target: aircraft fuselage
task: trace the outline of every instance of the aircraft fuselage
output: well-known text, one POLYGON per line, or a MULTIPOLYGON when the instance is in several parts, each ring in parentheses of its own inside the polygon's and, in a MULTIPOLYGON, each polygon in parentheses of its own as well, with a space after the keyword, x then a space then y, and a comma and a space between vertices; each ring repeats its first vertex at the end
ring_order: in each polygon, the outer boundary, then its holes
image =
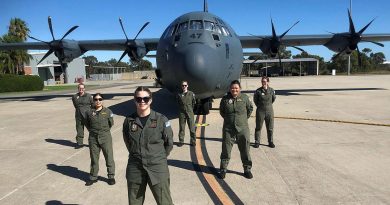
POLYGON ((188 81, 190 88, 196 95, 197 99, 220 97, 227 92, 231 81, 239 78, 242 68, 242 62, 243 56, 241 43, 238 37, 232 28, 226 23, 218 17, 207 12, 192 12, 183 15, 174 20, 167 28, 162 35, 158 44, 156 57, 157 61, 157 66, 161 73, 161 81, 164 87, 174 93, 180 91, 181 80, 188 81))

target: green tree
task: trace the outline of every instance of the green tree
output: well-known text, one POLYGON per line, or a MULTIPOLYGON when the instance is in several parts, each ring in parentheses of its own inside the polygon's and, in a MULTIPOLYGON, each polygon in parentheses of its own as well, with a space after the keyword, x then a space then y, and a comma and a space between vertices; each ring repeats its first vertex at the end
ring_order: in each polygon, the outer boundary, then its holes
MULTIPOLYGON (((24 70, 23 67, 24 63, 28 63, 32 57, 28 54, 26 50, 15 50, 13 51, 4 51, 0 53, 0 64, 1 72, 5 73, 20 74, 24 74, 24 70)), ((8 27, 8 33, 2 36, 1 42, 10 43, 17 43, 24 42, 27 38, 29 31, 26 23, 22 20, 18 18, 12 18, 8 27)))
POLYGON ((372 54, 370 57, 371 60, 374 66, 376 66, 382 64, 383 64, 383 63, 385 60, 386 59, 384 53, 382 52, 377 52, 379 53, 372 54))
POLYGON ((94 56, 83 56, 85 57, 81 57, 85 60, 85 64, 91 66, 95 65, 99 62, 97 58, 94 56))
POLYGON ((21 41, 19 41, 17 42, 22 42, 27 40, 28 34, 30 31, 28 27, 27 26, 26 22, 21 19, 17 18, 13 18, 10 20, 10 24, 8 28, 8 35, 13 36, 14 36, 21 41))
POLYGON ((133 70, 142 71, 147 70, 151 70, 153 69, 152 64, 150 61, 142 59, 141 58, 139 62, 132 61, 130 66, 133 70))

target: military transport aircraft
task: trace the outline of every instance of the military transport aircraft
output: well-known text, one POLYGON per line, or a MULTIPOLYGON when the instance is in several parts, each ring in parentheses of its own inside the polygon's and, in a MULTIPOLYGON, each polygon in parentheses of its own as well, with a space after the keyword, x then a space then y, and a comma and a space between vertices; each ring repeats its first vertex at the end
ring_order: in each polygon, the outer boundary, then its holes
POLYGON ((348 10, 349 24, 349 32, 341 33, 333 33, 325 35, 285 35, 292 27, 278 37, 272 24, 272 36, 238 36, 228 24, 220 18, 208 12, 207 1, 204 0, 204 10, 199 12, 191 12, 178 17, 168 26, 159 39, 155 38, 136 39, 142 30, 147 26, 148 22, 142 27, 133 39, 128 39, 120 18, 120 24, 126 38, 117 40, 86 40, 78 41, 64 38, 78 27, 72 27, 60 40, 54 38, 50 16, 48 20, 50 30, 53 40, 48 42, 31 37, 40 42, 12 43, 0 43, 0 50, 13 50, 18 49, 41 50, 45 49, 49 50, 41 61, 54 52, 61 63, 66 77, 66 64, 90 50, 124 50, 120 60, 127 54, 133 62, 142 58, 150 51, 156 51, 157 68, 156 73, 158 80, 165 88, 174 93, 178 91, 183 80, 188 81, 198 100, 196 114, 208 114, 212 99, 220 97, 228 90, 231 81, 239 78, 242 69, 243 55, 242 48, 259 48, 262 52, 271 56, 278 54, 280 45, 293 47, 311 45, 323 45, 335 52, 349 54, 358 47, 358 42, 371 42, 383 47, 384 45, 376 41, 390 41, 390 34, 362 34, 373 20, 360 30, 356 31, 349 11, 348 10))

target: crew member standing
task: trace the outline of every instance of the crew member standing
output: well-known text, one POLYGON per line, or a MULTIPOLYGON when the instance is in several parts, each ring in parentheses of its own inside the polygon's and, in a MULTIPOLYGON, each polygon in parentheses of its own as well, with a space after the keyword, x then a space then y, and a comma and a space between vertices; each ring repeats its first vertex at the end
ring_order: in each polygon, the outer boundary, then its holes
POLYGON ((220 114, 224 120, 223 127, 222 152, 220 157, 221 161, 220 168, 220 177, 224 179, 227 171, 227 167, 231 156, 231 150, 235 141, 236 141, 239 149, 244 170, 244 176, 249 179, 253 178, 251 171, 252 163, 250 153, 250 145, 248 119, 253 111, 253 107, 251 102, 246 94, 241 93, 241 86, 239 80, 235 80, 231 82, 230 88, 230 92, 225 95, 221 100, 220 105, 220 114))
POLYGON ((127 117, 123 124, 123 136, 125 144, 129 152, 129 157, 126 172, 129 205, 140 205, 144 203, 146 187, 148 183, 157 205, 173 205, 171 197, 169 185, 169 172, 167 158, 173 147, 173 134, 170 122, 164 115, 156 112, 150 108, 152 101, 152 94, 147 87, 139 87, 135 90, 134 97, 136 108, 136 112, 127 117))
POLYGON ((77 131, 76 140, 77 146, 76 144, 76 149, 83 147, 84 131, 86 112, 90 110, 94 105, 91 94, 85 92, 85 85, 81 83, 78 86, 78 93, 72 96, 72 100, 75 110, 76 131, 77 131))
POLYGON ((183 81, 181 85, 182 87, 182 93, 178 93, 177 99, 179 106, 179 142, 178 146, 182 146, 184 142, 185 130, 185 128, 186 120, 188 125, 190 133, 190 145, 195 147, 196 143, 195 129, 194 120, 194 114, 193 110, 196 102, 195 95, 194 93, 188 90, 188 83, 187 81, 183 81))
POLYGON ((256 118, 255 139, 255 143, 254 148, 258 148, 260 144, 260 136, 262 127, 264 120, 266 127, 269 147, 274 148, 275 146, 273 142, 273 137, 274 117, 273 104, 276 98, 275 92, 273 88, 269 87, 269 78, 265 76, 261 80, 262 86, 255 91, 254 96, 254 102, 257 107, 256 112, 256 118))
POLYGON ((108 177, 108 185, 115 185, 115 164, 113 155, 113 151, 112 138, 110 130, 113 125, 114 125, 113 114, 111 110, 103 106, 103 99, 102 94, 98 93, 94 95, 93 99, 95 103, 95 108, 87 112, 86 119, 86 126, 89 131, 89 140, 88 138, 90 153, 91 163, 90 174, 90 178, 88 182, 87 180, 86 186, 89 186, 96 182, 97 182, 99 167, 99 160, 101 149, 105 158, 106 162, 108 177))

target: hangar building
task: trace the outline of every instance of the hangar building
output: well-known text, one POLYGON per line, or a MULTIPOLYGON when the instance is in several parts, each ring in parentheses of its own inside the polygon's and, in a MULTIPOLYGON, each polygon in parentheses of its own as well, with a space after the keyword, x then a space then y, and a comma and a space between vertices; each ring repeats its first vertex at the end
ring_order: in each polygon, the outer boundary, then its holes
MULTIPOLYGON (((50 55, 43 61, 38 65, 37 64, 42 58, 46 52, 40 53, 29 53, 32 57, 29 63, 25 65, 25 73, 28 74, 39 75, 46 85, 59 84, 64 84, 64 75, 57 57, 53 54, 50 55)), ((84 59, 80 58, 75 58, 72 62, 68 63, 68 67, 67 68, 69 83, 79 82, 80 79, 84 81, 86 78, 85 63, 84 59)))

